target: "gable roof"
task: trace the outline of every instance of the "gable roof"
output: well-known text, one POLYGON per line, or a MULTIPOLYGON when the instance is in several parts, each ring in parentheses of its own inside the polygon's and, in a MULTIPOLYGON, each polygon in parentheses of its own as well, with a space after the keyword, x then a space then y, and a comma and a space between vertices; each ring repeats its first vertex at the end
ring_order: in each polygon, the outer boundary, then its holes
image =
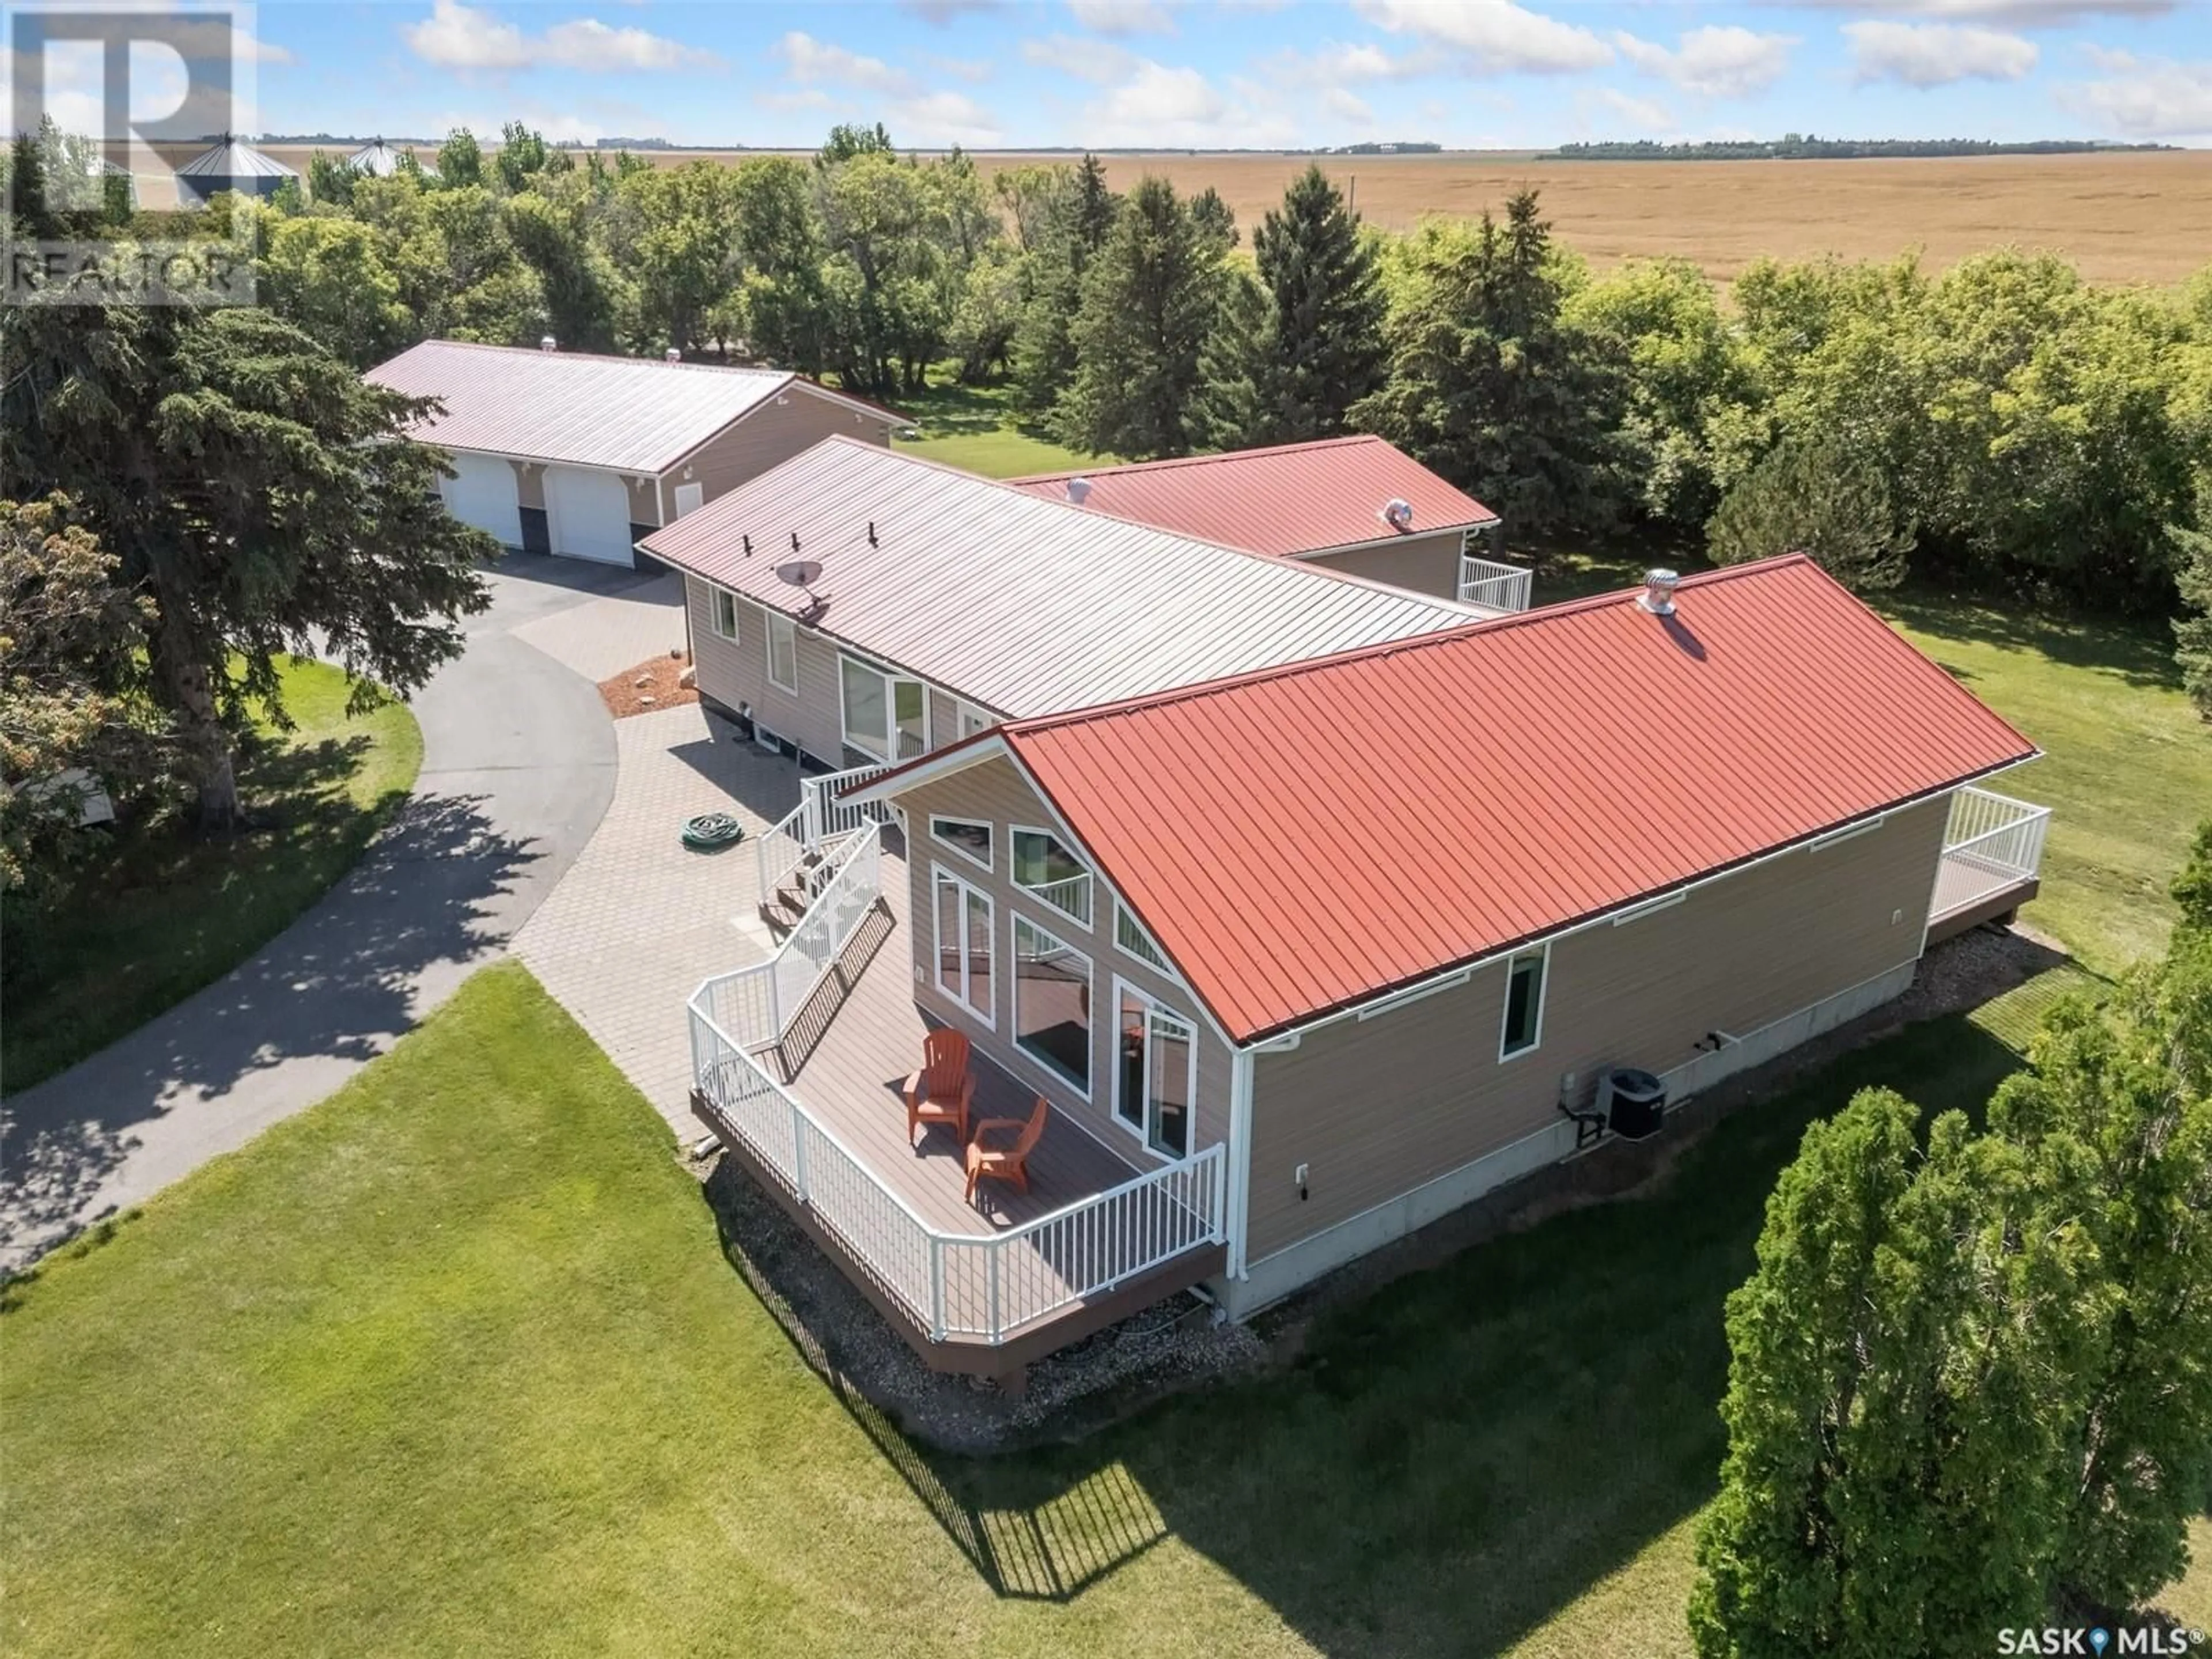
POLYGON ((430 339, 368 371, 365 378, 412 396, 438 398, 444 411, 417 424, 412 435, 447 447, 641 474, 662 472, 730 425, 788 390, 836 400, 871 423, 895 423, 899 417, 871 404, 822 388, 784 371, 430 339))
POLYGON ((1378 436, 1358 434, 1308 442, 1152 462, 1042 474, 1010 481, 1030 494, 1066 501, 1067 482, 1081 477, 1091 485, 1081 508, 1273 556, 1287 556, 1492 524, 1498 515, 1378 436), (1412 526, 1401 532, 1382 520, 1382 509, 1395 498, 1413 507, 1412 526))
POLYGON ((1034 716, 1462 625, 1478 613, 1472 608, 1334 573, 1265 558, 1037 499, 1005 484, 848 438, 833 437, 654 532, 641 544, 647 552, 1004 714, 1034 716), (796 558, 820 561, 819 606, 775 575, 776 566, 796 558))
POLYGON ((198 178, 299 177, 298 171, 234 136, 225 135, 175 169, 179 175, 198 178))
POLYGON ((880 796, 1003 749, 1018 759, 1236 1042, 1249 1042, 2034 757, 2035 747, 1807 559, 1796 555, 1686 579, 1671 619, 1643 611, 1632 592, 1548 607, 1431 637, 1058 717, 1012 723, 900 768, 853 793, 880 796))

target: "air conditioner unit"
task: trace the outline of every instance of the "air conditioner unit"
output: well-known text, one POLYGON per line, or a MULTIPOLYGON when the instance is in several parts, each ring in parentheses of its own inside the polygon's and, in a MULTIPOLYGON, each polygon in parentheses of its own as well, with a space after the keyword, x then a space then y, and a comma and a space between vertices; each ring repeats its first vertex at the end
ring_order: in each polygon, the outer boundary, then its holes
POLYGON ((1629 1067, 1607 1067, 1600 1073, 1597 1103, 1611 1132, 1628 1139, 1641 1139, 1657 1133, 1662 1126, 1666 1103, 1665 1086, 1658 1077, 1648 1072, 1629 1067))

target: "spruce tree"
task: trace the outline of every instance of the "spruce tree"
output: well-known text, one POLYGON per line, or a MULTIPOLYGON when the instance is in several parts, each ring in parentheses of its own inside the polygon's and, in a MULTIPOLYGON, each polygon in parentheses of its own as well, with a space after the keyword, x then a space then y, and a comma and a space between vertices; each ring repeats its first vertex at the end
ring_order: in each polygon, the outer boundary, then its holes
POLYGON ((1267 214, 1254 236, 1255 263, 1269 302, 1257 369, 1258 423, 1252 441, 1291 442, 1337 435, 1346 429, 1348 410, 1382 384, 1388 353, 1382 332, 1384 301, 1372 252, 1360 237, 1358 221, 1328 176, 1315 165, 1290 186, 1280 210, 1267 214))
POLYGON ((1189 453, 1203 428, 1201 355, 1217 315, 1218 267, 1168 180, 1147 177, 1132 191, 1085 276, 1082 307, 1074 330, 1079 368, 1055 413, 1055 427, 1065 442, 1081 449, 1144 459, 1189 453))
POLYGON ((1060 168, 1060 184, 1046 212, 1037 244, 1022 260, 1023 310, 1012 340, 1013 406, 1026 425, 1047 426, 1077 368, 1075 328, 1082 302, 1084 274, 1110 232, 1121 203, 1108 186, 1103 164, 1089 153, 1072 173, 1060 168))
POLYGON ((1906 556, 1916 540, 1911 528, 1897 524, 1888 489, 1879 467, 1845 441, 1825 434, 1805 441, 1786 442, 1763 459, 1727 494, 1707 526, 1708 552, 1717 563, 1734 563, 1791 552, 1806 552, 1838 580, 1860 592, 1893 587, 1905 575, 1906 556))

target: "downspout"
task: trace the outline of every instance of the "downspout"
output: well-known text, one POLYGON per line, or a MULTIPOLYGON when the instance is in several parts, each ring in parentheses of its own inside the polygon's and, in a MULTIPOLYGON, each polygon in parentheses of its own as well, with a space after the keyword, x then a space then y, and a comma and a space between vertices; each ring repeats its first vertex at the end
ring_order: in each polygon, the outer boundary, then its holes
POLYGON ((1230 1181, 1227 1201, 1228 1254, 1226 1276, 1240 1281, 1246 1278, 1246 1235, 1250 1175, 1255 1059, 1251 1049, 1232 1049, 1230 1099, 1230 1181))

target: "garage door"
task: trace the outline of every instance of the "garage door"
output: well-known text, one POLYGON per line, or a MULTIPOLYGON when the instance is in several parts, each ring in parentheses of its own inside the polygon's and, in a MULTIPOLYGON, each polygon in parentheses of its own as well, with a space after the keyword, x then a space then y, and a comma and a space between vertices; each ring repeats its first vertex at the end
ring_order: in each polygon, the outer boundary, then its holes
POLYGON ((461 522, 489 532, 505 545, 519 547, 522 542, 515 474, 508 462, 500 458, 454 454, 452 459, 458 476, 444 482, 443 489, 449 512, 461 522))
POLYGON ((552 546, 556 553, 628 566, 634 563, 629 525, 628 493, 619 477, 564 467, 548 467, 545 478, 552 546))

